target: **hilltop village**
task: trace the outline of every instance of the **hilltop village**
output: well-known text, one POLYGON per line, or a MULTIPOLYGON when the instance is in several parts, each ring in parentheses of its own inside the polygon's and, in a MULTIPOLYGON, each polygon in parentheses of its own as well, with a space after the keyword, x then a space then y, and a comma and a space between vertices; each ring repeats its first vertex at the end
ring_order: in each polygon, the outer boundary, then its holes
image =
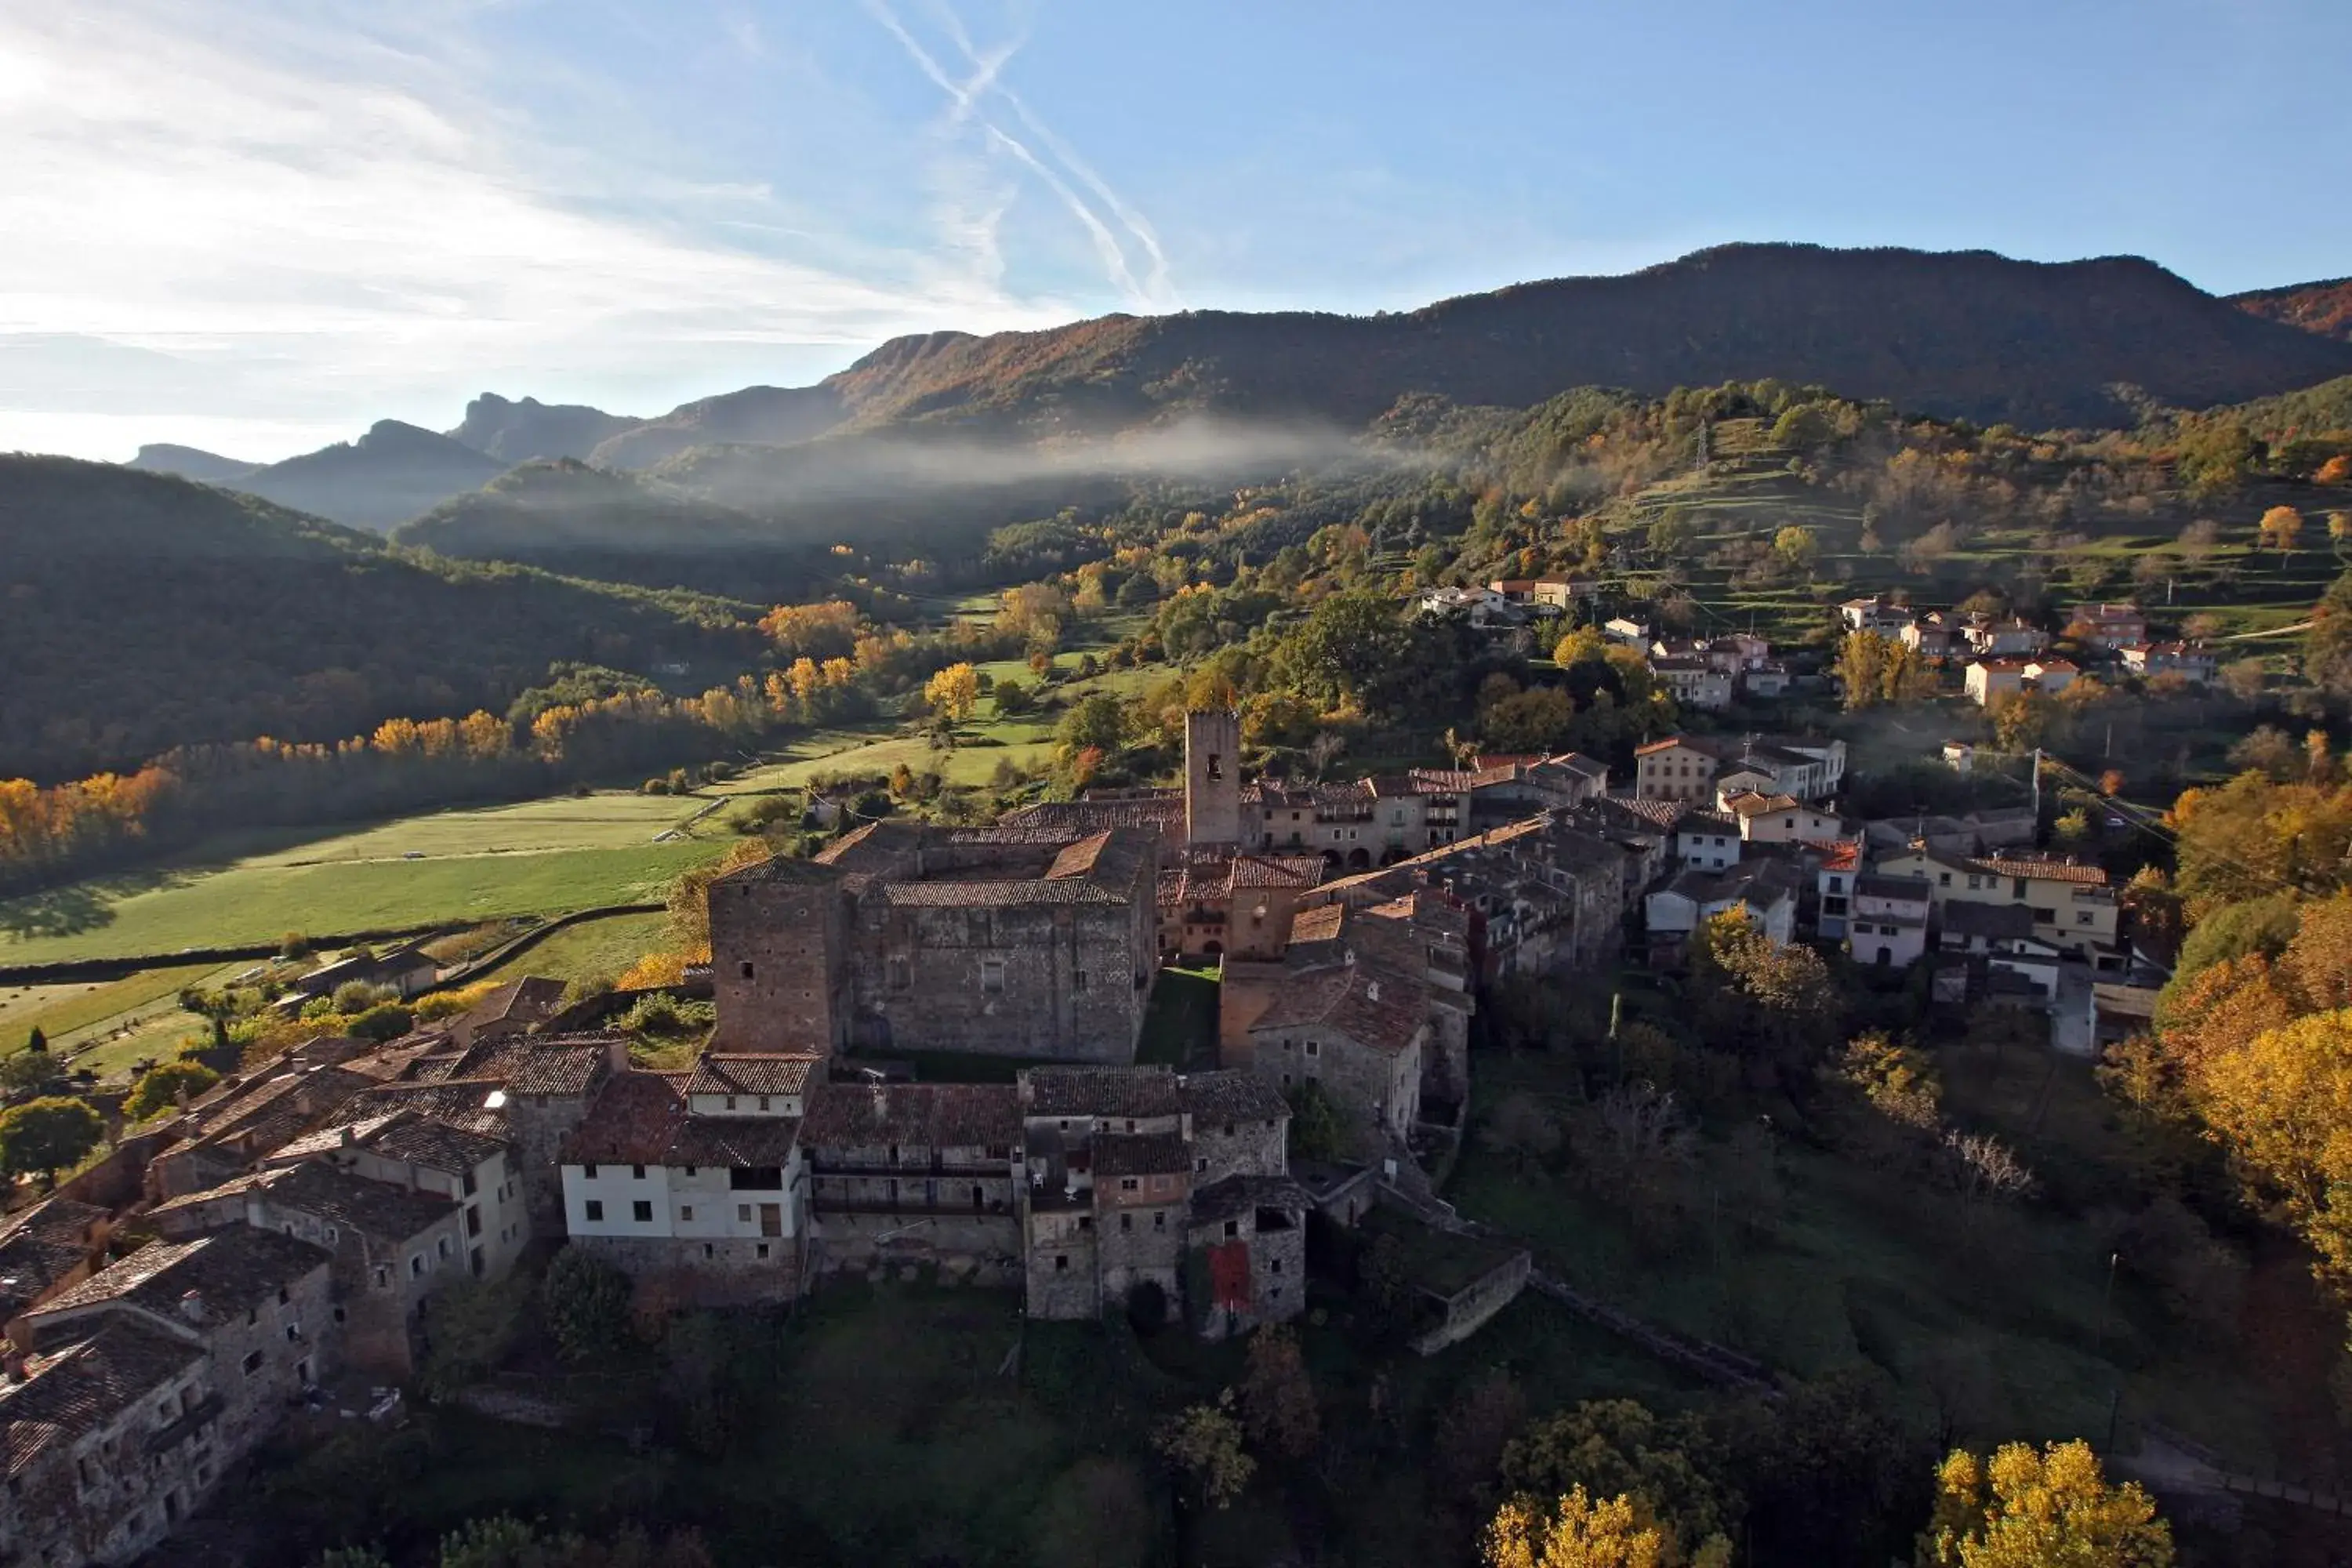
MULTIPOLYGON (((1237 715, 1213 709, 1185 718, 1181 784, 1031 804, 984 827, 883 819, 845 833, 809 858, 775 858, 719 876, 707 892, 716 1030, 690 1068, 652 1070, 543 980, 509 983, 465 1013, 383 1043, 324 1037, 191 1099, 0 1232, 10 1346, 0 1416, 11 1476, 0 1518, 7 1559, 59 1568, 129 1560, 204 1507, 240 1458, 282 1422, 329 1407, 384 1413, 431 1341, 435 1296, 561 1244, 594 1255, 664 1302, 726 1306, 790 1302, 837 1275, 925 1267, 946 1279, 1016 1290, 1039 1321, 1147 1310, 1217 1340, 1305 1312, 1312 1228, 1400 1223, 1470 1248, 1473 1263, 1424 1284, 1414 1345, 1426 1354, 1476 1331, 1530 1280, 1528 1251, 1457 1221, 1425 1176, 1464 1137, 1481 998, 1516 978, 1567 987, 1627 961, 1674 965, 1706 923, 1734 910, 1772 944, 1826 943, 1882 972, 1927 967, 1937 1005, 2011 1006, 2054 1015, 2057 1045, 2079 1052, 2146 1015, 2160 973, 2127 942, 2105 872, 2036 848, 2031 809, 1866 823, 1842 812, 1846 744, 1820 735, 1675 733, 1639 746, 1630 778, 1583 754, 1475 756, 1463 766, 1309 784, 1245 777, 1237 715), (1155 980, 1171 964, 1217 972, 1213 1060, 1137 1065, 1155 980), (1026 1062, 1009 1082, 928 1081, 910 1062, 968 1055, 1026 1062), (1292 1157, 1302 1093, 1345 1130, 1341 1154, 1292 1157)), ((1788 671, 1752 638, 1651 647, 1654 667, 1696 709, 1724 683, 1776 692, 1788 671)), ((2033 656, 2025 629, 1969 625, 1971 690, 2033 656)), ((1542 582, 1436 605, 1508 632, 1542 582)), ((1938 620, 1859 600, 1841 611, 1852 630, 1929 638, 1938 620)), ((2105 622, 2123 657, 2162 649, 2118 614, 2105 622)))

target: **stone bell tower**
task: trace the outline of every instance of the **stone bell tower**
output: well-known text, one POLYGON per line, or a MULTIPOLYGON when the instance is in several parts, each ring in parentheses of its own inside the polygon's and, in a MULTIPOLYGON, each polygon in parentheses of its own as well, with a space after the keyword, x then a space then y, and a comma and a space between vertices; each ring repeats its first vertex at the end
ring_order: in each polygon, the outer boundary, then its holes
POLYGON ((1238 844, 1240 837, 1240 744, 1238 714, 1231 709, 1188 711, 1186 718, 1184 753, 1184 797, 1185 839, 1187 846, 1238 844))

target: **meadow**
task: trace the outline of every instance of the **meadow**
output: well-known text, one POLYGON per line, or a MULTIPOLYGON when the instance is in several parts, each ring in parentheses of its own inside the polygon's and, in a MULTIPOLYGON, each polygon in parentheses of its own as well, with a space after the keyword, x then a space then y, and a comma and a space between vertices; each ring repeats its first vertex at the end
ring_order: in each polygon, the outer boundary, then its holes
POLYGON ((134 955, 167 956, 184 950, 273 942, 287 932, 325 935, 367 931, 408 931, 525 914, 553 915, 608 904, 658 900, 677 874, 723 851, 729 836, 718 826, 655 843, 708 802, 600 793, 484 809, 426 814, 299 845, 231 840, 153 870, 105 878, 0 903, 0 965, 134 955))

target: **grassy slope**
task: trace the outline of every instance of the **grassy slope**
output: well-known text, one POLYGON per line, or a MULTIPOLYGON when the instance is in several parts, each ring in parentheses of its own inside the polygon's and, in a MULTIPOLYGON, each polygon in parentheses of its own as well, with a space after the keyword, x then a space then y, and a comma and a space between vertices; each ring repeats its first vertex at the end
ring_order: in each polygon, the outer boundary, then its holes
POLYGON ((551 799, 513 806, 432 814, 298 846, 196 858, 162 871, 104 879, 0 904, 0 963, 32 963, 263 942, 292 930, 319 932, 404 929, 521 913, 553 914, 603 904, 655 899, 679 872, 722 851, 725 838, 717 831, 658 845, 650 840, 704 804, 669 798, 605 795, 551 799))
MULTIPOLYGON (((1682 564, 1692 594, 1704 605, 1703 630, 1756 629, 1780 642, 1818 627, 1828 600, 1878 590, 1906 589, 1922 605, 1955 604, 1987 580, 1986 567, 2032 552, 2032 529, 1982 531, 1924 575, 1905 571, 1893 547, 1873 554, 1862 552, 1860 500, 1836 490, 1807 487, 1780 468, 1786 456, 1769 447, 1752 421, 1733 420, 1717 426, 1716 469, 1671 477, 1605 509, 1613 524, 1638 530, 1670 507, 1689 510, 1700 536, 1682 564), (1752 531, 1766 540, 1790 524, 1813 529, 1821 548, 1815 584, 1741 588, 1703 559, 1709 550, 1752 531)), ((2346 565, 2329 548, 2321 517, 2308 510, 2311 497, 2268 496, 2257 486, 2234 498, 2192 507, 2168 503, 2143 517, 2111 516, 2082 530, 2090 536, 2081 552, 2113 562, 2112 576, 2092 595, 2136 599, 2175 619, 2205 611, 2220 617, 2226 634, 2272 630, 2298 620, 2346 565), (2236 569, 2239 581, 2221 588, 2202 575, 2182 578, 2168 606, 2161 588, 2147 595, 2129 581, 2134 556, 2175 542, 2180 530, 2194 516, 2221 523, 2221 542, 2209 553, 2209 567, 2236 569), (2281 499, 2298 500, 2307 507, 2302 550, 2284 559, 2252 546, 2252 525, 2265 507, 2281 499)), ((2060 574, 2052 586, 2053 597, 2063 603, 2076 596, 2060 574)))
POLYGON ((608 917, 567 927, 474 978, 503 982, 529 974, 565 981, 615 977, 646 953, 667 945, 667 917, 657 913, 608 917))
MULTIPOLYGON (((1664 1243, 1563 1177, 1520 1173, 1474 1139, 1447 1193, 1465 1212, 1525 1236, 1570 1279, 1648 1317, 1718 1341, 1803 1376, 1848 1363, 1873 1363, 1894 1375, 1920 1419, 1934 1420, 1945 1400, 1971 1437, 2087 1436, 2104 1441, 2111 1395, 2120 1388, 2126 1448, 2132 1424, 2154 1417, 2247 1460, 2270 1460, 2282 1394, 2258 1381, 2241 1348, 2201 1344, 2126 1281, 2102 1331, 2107 1236, 2084 1209, 2049 1204, 1981 1215, 1964 1234, 1949 1201, 1843 1156, 1812 1151, 1793 1137, 1777 1140, 1778 1212, 1759 1205, 1738 1175, 1727 1170, 1715 1184, 1720 1210, 1701 1213, 1682 1244, 1664 1243)), ((1948 1081, 1972 1076, 1981 1087, 1953 1098, 1967 1121, 2012 1138, 2038 1169, 2070 1172, 2116 1153, 2116 1134, 2086 1071, 2049 1079, 2047 1054, 2017 1049, 1997 1068, 1975 1055, 1946 1065, 1948 1081), (2048 1080, 2052 1109, 2038 1142, 2024 1134, 2048 1080)), ((1481 1058, 1474 1098, 1481 1114, 1515 1089, 1548 1098, 1572 1095, 1558 1058, 1496 1054, 1481 1058)))

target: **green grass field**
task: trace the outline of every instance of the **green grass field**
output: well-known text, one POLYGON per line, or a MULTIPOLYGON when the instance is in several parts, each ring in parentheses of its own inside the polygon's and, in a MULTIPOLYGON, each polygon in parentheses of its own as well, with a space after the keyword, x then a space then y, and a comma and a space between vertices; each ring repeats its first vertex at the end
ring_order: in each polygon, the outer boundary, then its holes
POLYGON ((502 982, 528 975, 571 981, 616 977, 640 957, 667 944, 667 917, 659 913, 614 916, 571 925, 473 978, 502 982))
POLYGON ((723 851, 727 839, 717 834, 656 846, 501 850, 413 860, 352 858, 335 852, 335 840, 305 850, 97 880, 0 904, 0 963, 24 963, 133 954, 166 954, 194 948, 268 942, 290 931, 322 934, 370 930, 403 931, 526 913, 551 915, 599 905, 656 900, 680 872, 723 851))

